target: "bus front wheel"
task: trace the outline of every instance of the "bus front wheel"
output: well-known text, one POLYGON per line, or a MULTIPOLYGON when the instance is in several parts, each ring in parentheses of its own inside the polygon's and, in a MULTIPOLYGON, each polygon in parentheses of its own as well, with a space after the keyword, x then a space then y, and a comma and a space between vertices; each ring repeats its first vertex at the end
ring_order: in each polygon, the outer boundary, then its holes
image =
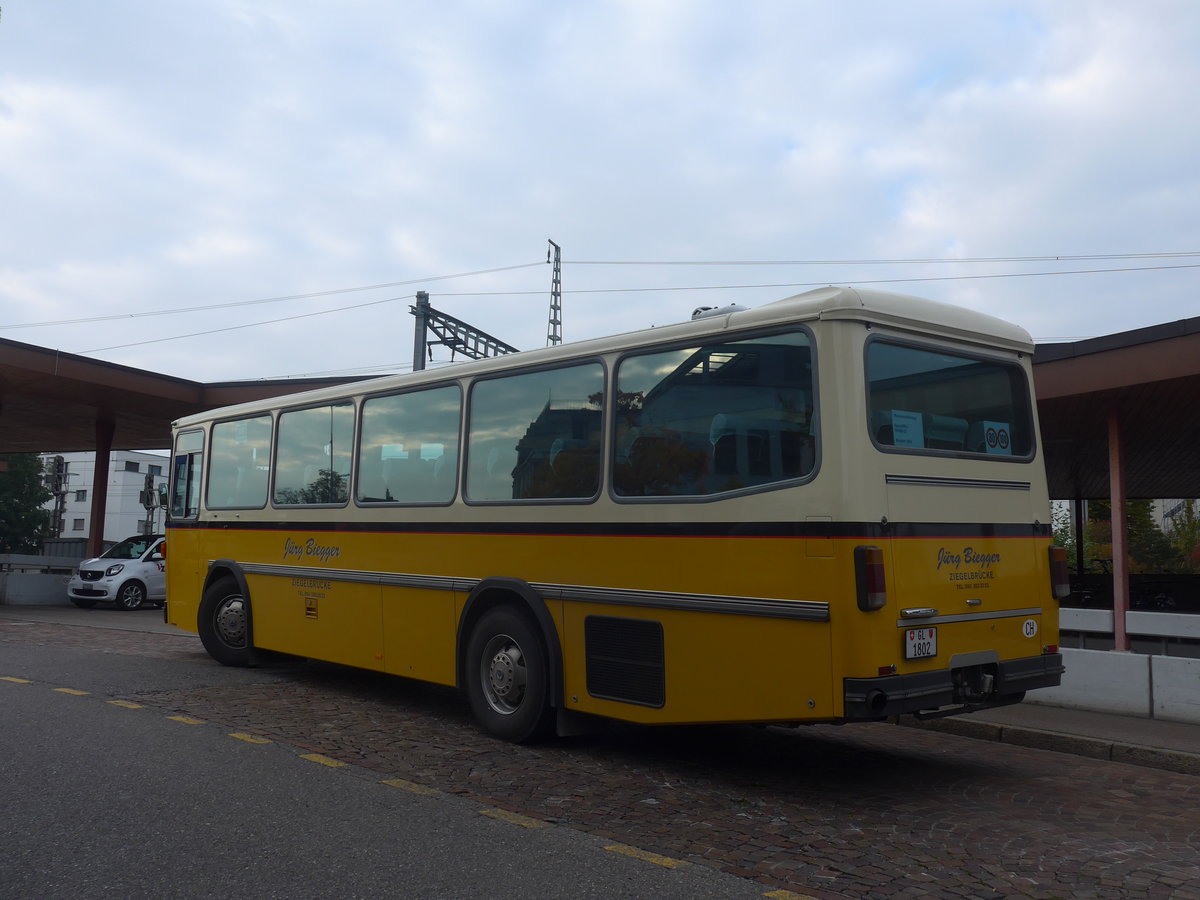
POLYGON ((233 578, 223 578, 213 583, 205 590, 198 614, 198 630, 202 643, 211 656, 223 665, 242 667, 250 665, 251 660, 249 632, 249 602, 233 578))
POLYGON ((472 630, 467 650, 466 669, 466 690, 474 718, 485 730, 500 738, 519 743, 549 736, 554 723, 553 710, 549 707, 547 654, 535 628, 528 618, 510 607, 498 607, 486 612, 472 630))

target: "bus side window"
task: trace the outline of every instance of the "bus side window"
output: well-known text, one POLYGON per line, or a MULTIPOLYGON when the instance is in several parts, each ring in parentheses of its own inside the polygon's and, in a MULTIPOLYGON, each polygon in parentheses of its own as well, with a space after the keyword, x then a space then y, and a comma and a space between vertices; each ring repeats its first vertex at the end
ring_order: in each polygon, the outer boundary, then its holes
POLYGON ((174 518, 192 518, 199 514, 200 492, 204 437, 201 431, 182 432, 177 436, 173 459, 170 501, 170 515, 174 518))
POLYGON ((631 497, 698 496, 782 482, 811 474, 814 464, 811 356, 806 332, 797 332, 626 357, 618 368, 616 428, 613 467, 613 489, 618 495, 631 497))
POLYGON ((215 423, 212 430, 209 477, 206 493, 207 508, 262 508, 266 503, 269 471, 272 424, 270 415, 262 415, 255 418, 215 423))
POLYGON ((472 500, 583 499, 595 496, 599 488, 601 425, 601 402, 604 390, 604 373, 600 364, 588 363, 565 368, 521 373, 510 376, 478 381, 472 386, 467 459, 467 499, 472 500))
POLYGON ((275 505, 312 505, 345 503, 348 497, 354 412, 353 404, 347 401, 329 405, 284 411, 279 418, 276 459, 275 485, 273 501, 275 505))
POLYGON ((457 385, 448 385, 402 394, 368 398, 363 405, 362 435, 358 458, 359 480, 355 499, 361 503, 449 503, 455 496, 461 412, 461 391, 457 385))

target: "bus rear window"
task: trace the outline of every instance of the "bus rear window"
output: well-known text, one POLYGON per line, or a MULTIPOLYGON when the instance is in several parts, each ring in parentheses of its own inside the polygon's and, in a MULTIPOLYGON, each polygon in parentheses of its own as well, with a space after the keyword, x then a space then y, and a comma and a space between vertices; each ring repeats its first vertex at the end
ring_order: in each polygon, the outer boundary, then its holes
POLYGON ((873 442, 884 449, 914 452, 942 452, 979 454, 1002 458, 1029 458, 1032 452, 1032 426, 1028 384, 1022 368, 1012 363, 880 340, 869 341, 866 353, 868 389, 868 427, 873 442))

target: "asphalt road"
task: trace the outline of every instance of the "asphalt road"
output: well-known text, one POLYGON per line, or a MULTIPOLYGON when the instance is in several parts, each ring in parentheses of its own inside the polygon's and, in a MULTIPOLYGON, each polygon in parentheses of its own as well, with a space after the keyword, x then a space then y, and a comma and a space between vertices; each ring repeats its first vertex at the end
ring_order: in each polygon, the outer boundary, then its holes
POLYGON ((0 619, 0 896, 266 896, 557 897, 1154 898, 1200 900, 1200 778, 887 724, 842 727, 638 729, 523 748, 495 741, 473 728, 463 699, 455 691, 330 665, 294 662, 256 670, 225 669, 208 659, 194 636, 139 631, 160 613, 92 610, 69 625, 15 618, 10 608, 0 619))
POLYGON ((535 897, 762 897, 762 886, 705 866, 668 867, 607 848, 614 844, 571 828, 560 828, 409 782, 393 782, 380 773, 161 707, 125 699, 151 686, 168 691, 182 686, 236 688, 240 684, 279 685, 288 675, 214 668, 202 660, 177 662, 70 647, 5 642, 2 649, 0 778, 0 896, 13 898, 210 897, 363 898, 396 897, 456 898, 501 895, 535 897))

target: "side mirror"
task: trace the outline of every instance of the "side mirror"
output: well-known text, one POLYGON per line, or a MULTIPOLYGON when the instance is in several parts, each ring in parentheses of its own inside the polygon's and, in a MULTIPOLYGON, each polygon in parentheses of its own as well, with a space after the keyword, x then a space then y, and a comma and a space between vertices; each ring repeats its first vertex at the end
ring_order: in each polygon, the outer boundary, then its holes
POLYGON ((158 504, 160 508, 166 509, 168 506, 169 495, 168 490, 168 485, 164 482, 158 486, 157 492, 158 494, 158 504))

